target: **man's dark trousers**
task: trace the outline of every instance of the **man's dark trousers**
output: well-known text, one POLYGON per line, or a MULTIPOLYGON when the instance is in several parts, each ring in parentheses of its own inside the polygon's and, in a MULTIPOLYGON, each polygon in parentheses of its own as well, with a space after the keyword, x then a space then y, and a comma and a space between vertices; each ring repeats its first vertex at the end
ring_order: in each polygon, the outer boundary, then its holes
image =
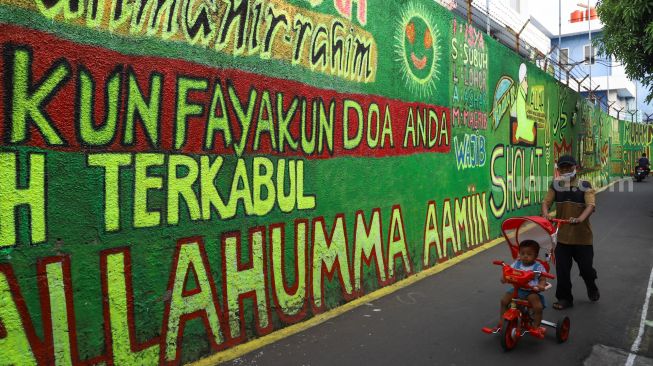
POLYGON ((555 251, 557 285, 556 292, 556 298, 559 300, 566 300, 573 303, 573 296, 571 290, 572 286, 571 279, 572 260, 576 261, 580 270, 580 274, 589 290, 596 288, 595 281, 597 277, 596 271, 593 267, 593 245, 569 245, 558 242, 555 251))

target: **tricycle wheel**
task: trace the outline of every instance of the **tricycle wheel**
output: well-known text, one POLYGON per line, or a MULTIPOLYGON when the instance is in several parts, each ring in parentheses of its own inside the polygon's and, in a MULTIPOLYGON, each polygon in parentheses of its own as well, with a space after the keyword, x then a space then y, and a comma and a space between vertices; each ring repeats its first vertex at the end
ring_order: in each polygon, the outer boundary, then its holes
POLYGON ((570 320, 568 317, 564 317, 557 322, 556 327, 556 338, 559 344, 567 341, 569 335, 570 329, 570 320))
POLYGON ((514 319, 512 320, 504 320, 504 325, 501 331, 501 345, 504 351, 509 351, 516 347, 519 338, 518 319, 514 319))

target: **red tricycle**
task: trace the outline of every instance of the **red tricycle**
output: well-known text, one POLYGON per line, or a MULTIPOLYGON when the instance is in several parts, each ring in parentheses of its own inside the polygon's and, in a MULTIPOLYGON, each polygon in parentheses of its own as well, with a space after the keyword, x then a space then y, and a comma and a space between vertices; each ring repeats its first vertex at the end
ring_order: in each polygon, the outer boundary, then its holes
MULTIPOLYGON (((544 218, 535 216, 517 217, 506 219, 502 224, 502 232, 509 246, 513 259, 517 259, 519 252, 519 243, 524 240, 535 240, 544 252, 544 260, 537 258, 547 271, 545 272, 518 270, 502 261, 496 260, 492 263, 502 266, 503 281, 514 286, 514 290, 510 306, 503 314, 503 326, 494 328, 484 327, 482 331, 489 334, 495 334, 500 333, 502 346, 505 352, 515 348, 520 338, 527 334, 541 339, 544 335, 532 326, 533 318, 531 311, 531 306, 528 300, 519 298, 518 289, 532 290, 529 282, 539 276, 552 279, 556 278, 549 273, 549 262, 554 260, 554 251, 557 240, 558 226, 569 221, 556 219, 548 220, 544 218)), ((541 324, 554 328, 556 332, 556 338, 560 344, 568 339, 570 328, 570 321, 567 316, 554 323, 542 319, 541 324)), ((547 283, 545 290, 550 288, 551 284, 547 283)))

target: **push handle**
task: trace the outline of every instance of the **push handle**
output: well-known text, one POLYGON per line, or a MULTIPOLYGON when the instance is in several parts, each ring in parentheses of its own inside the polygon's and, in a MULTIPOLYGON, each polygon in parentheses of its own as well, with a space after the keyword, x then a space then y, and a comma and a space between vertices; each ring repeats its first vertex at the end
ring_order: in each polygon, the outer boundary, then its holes
POLYGON ((552 218, 554 219, 550 219, 550 221, 559 224, 566 224, 570 223, 570 220, 564 219, 560 219, 552 218))
POLYGON ((496 265, 503 265, 504 263, 503 261, 499 260, 494 260, 492 263, 496 265))

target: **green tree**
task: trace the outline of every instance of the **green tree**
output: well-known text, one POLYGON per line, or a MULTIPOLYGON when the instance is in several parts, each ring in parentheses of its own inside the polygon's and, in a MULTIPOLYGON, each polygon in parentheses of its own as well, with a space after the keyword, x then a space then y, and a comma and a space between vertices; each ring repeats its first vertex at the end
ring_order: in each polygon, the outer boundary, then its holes
POLYGON ((645 101, 650 102, 653 97, 653 0, 599 0, 597 7, 598 15, 604 26, 602 37, 597 39, 595 44, 602 55, 614 55, 617 60, 623 62, 627 74, 629 78, 641 81, 642 85, 649 89, 649 94, 645 101))

